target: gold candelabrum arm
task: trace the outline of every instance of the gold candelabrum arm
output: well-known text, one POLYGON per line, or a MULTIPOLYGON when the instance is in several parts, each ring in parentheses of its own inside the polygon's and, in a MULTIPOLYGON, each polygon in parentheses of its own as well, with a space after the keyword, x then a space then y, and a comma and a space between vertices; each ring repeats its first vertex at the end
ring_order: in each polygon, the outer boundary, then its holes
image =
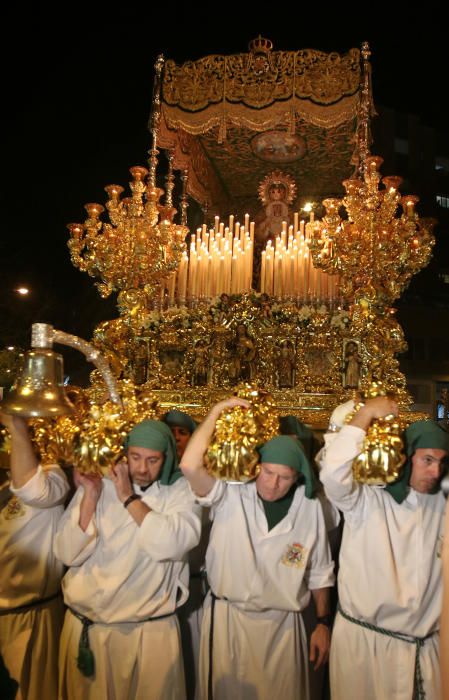
POLYGON ((38 323, 32 324, 32 339, 31 344, 33 348, 52 348, 53 343, 57 343, 71 347, 79 351, 84 354, 87 360, 94 364, 101 374, 108 389, 111 401, 116 404, 122 407, 122 402, 115 379, 110 368, 109 364, 102 354, 91 344, 77 336, 55 329, 50 324, 38 323))

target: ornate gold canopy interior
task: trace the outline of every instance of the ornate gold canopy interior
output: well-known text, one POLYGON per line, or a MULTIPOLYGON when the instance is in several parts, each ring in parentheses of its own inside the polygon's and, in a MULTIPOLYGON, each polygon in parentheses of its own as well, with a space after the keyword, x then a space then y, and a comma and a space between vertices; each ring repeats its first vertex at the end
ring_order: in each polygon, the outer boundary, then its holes
POLYGON ((251 42, 249 53, 226 56, 215 55, 178 65, 169 60, 165 63, 162 85, 162 114, 159 145, 174 151, 174 167, 189 171, 189 194, 212 213, 245 212, 252 214, 257 207, 257 185, 266 175, 279 168, 293 177, 297 184, 298 202, 342 193, 341 181, 350 176, 353 169, 351 162, 355 146, 356 117, 359 100, 361 74, 359 49, 353 49, 343 55, 312 50, 286 51, 273 51, 270 41, 260 38, 251 42))

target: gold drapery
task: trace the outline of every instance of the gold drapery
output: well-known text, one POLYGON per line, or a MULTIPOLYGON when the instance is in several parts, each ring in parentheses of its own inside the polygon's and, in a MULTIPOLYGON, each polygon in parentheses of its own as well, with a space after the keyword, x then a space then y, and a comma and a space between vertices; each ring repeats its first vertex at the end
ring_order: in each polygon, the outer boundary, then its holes
POLYGON ((237 104, 260 110, 280 101, 284 102, 296 97, 324 107, 338 103, 342 98, 355 95, 358 91, 360 83, 360 53, 358 49, 352 49, 342 56, 334 52, 327 54, 320 51, 306 49, 297 51, 271 51, 223 56, 215 55, 187 62, 180 66, 169 60, 165 65, 162 87, 163 103, 190 113, 204 111, 212 105, 222 103, 232 110, 232 105, 237 104))
MULTIPOLYGON (((246 178, 240 170, 239 160, 242 139, 248 143, 255 134, 272 130, 287 135, 299 134, 304 143, 313 142, 316 151, 316 142, 336 141, 331 132, 336 132, 342 162, 349 163, 352 152, 361 76, 360 51, 354 48, 344 55, 311 50, 289 51, 271 51, 271 42, 260 38, 251 42, 249 53, 227 56, 215 55, 178 65, 169 59, 165 64, 162 83, 160 146, 173 151, 175 168, 189 171, 188 193, 211 211, 227 211, 230 203, 248 197, 247 187, 237 185, 246 178), (218 159, 213 144, 226 144, 226 156, 218 159)), ((289 163, 289 173, 299 182, 310 177, 310 161, 299 158, 293 163, 289 163)), ((265 163, 251 153, 258 179, 265 176, 274 163, 265 163)), ((313 152, 313 183, 323 181, 322 156, 318 160, 313 152)), ((334 191, 338 191, 342 177, 350 176, 336 167, 334 191)), ((326 161, 335 160, 333 152, 326 161)))

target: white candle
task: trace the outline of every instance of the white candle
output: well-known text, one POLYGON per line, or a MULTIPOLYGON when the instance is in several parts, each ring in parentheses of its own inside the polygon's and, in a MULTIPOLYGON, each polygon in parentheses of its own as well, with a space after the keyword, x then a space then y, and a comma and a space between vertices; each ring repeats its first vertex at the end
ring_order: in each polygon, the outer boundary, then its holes
POLYGON ((296 248, 294 248, 293 257, 293 292, 296 297, 299 297, 301 294, 300 286, 299 267, 299 250, 296 248))
POLYGON ((187 264, 187 255, 185 251, 181 257, 177 279, 177 291, 178 297, 181 303, 185 303, 185 296, 186 292, 185 287, 186 276, 187 264))
POLYGON ((248 289, 250 290, 252 289, 253 267, 254 259, 254 255, 253 244, 251 240, 250 241, 247 247, 249 263, 248 280, 248 289))
POLYGON ((201 297, 202 289, 202 276, 203 270, 202 261, 202 257, 198 255, 196 263, 196 273, 194 281, 195 289, 195 298, 198 299, 201 297))
POLYGON ((231 269, 231 294, 236 294, 237 292, 236 287, 237 289, 237 256, 233 254, 232 258, 231 269))
POLYGON ((250 235, 251 241, 254 241, 254 234, 255 224, 254 222, 250 222, 250 235))
POLYGON ((218 269, 217 280, 216 295, 221 295, 224 291, 224 282, 223 284, 224 276, 224 256, 220 256, 218 260, 218 269))
POLYGON ((303 272, 304 276, 303 281, 304 296, 304 300, 308 300, 309 296, 309 252, 307 248, 304 253, 303 260, 303 272))
POLYGON ((266 279, 265 281, 266 273, 266 251, 262 251, 261 266, 261 288, 260 290, 262 293, 266 291, 266 279))
POLYGON ((273 259, 269 249, 268 248, 266 258, 266 278, 265 293, 272 295, 273 293, 273 268, 272 261, 273 259))
POLYGON ((191 298, 195 298, 196 282, 197 256, 195 248, 191 253, 189 263, 189 277, 188 281, 189 295, 191 298))
POLYGON ((173 306, 175 298, 176 276, 176 272, 174 272, 170 274, 168 282, 169 300, 169 304, 173 306))

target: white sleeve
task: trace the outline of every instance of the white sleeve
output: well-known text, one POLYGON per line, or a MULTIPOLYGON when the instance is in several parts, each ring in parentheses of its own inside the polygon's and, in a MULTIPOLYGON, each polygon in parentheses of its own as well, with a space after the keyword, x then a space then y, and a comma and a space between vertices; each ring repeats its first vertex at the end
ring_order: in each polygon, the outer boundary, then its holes
POLYGON ((361 452, 365 431, 356 426, 345 425, 338 434, 332 434, 332 439, 326 442, 320 456, 320 479, 323 483, 326 495, 340 510, 346 512, 355 508, 362 495, 361 485, 353 481, 352 466, 353 459, 361 452))
POLYGON ((53 547, 55 556, 67 566, 78 566, 85 562, 94 551, 98 540, 98 533, 94 514, 85 532, 79 527, 80 510, 80 505, 84 492, 83 487, 79 487, 72 500, 59 522, 54 540, 53 547))
POLYGON ((158 499, 153 497, 147 503, 152 509, 145 517, 138 530, 139 545, 156 561, 179 561, 184 559, 185 555, 199 543, 201 532, 201 507, 197 504, 184 478, 168 488, 167 500, 163 511, 158 511, 158 499))
POLYGON ((18 488, 14 488, 12 483, 9 490, 21 499, 26 504, 33 507, 44 509, 63 504, 69 491, 69 485, 66 477, 61 468, 57 465, 50 465, 43 468, 40 464, 35 474, 30 478, 26 484, 18 488))
POLYGON ((211 521, 214 519, 216 513, 224 503, 227 492, 228 485, 225 481, 217 479, 212 489, 206 496, 202 497, 197 496, 192 490, 192 492, 195 498, 196 502, 202 506, 211 508, 209 515, 211 521))
POLYGON ((305 580, 310 591, 322 588, 332 587, 335 583, 334 566, 330 550, 324 518, 321 506, 317 501, 316 506, 316 525, 317 535, 315 544, 310 554, 307 567, 305 574, 305 580))

